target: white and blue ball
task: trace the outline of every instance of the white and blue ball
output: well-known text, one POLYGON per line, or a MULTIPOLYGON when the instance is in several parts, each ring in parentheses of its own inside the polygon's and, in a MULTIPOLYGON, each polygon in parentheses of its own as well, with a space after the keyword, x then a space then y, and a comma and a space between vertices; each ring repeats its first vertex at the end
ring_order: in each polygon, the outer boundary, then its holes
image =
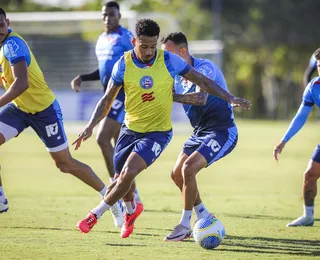
POLYGON ((202 247, 206 249, 213 249, 217 247, 223 242, 225 235, 225 229, 222 223, 216 218, 212 217, 207 217, 209 218, 203 218, 198 220, 195 224, 193 230, 193 236, 196 243, 202 247))

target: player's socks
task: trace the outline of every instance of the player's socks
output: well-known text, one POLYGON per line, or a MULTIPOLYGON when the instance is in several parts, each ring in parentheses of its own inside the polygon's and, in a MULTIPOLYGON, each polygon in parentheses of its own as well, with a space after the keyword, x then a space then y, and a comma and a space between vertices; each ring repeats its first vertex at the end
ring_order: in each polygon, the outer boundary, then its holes
POLYGON ((305 206, 304 204, 304 216, 309 217, 314 217, 314 206, 305 206))
POLYGON ((184 210, 183 208, 182 216, 179 223, 185 227, 190 228, 190 222, 192 214, 192 210, 184 210))
POLYGON ((96 216, 97 220, 98 219, 102 216, 104 212, 108 210, 111 206, 107 204, 104 200, 101 200, 100 204, 95 208, 90 211, 96 216))
POLYGON ((130 200, 132 201, 125 201, 124 200, 125 204, 126 213, 130 215, 134 213, 135 213, 137 207, 137 203, 135 199, 130 200))
POLYGON ((114 178, 112 177, 108 178, 110 179, 110 183, 112 183, 114 180, 114 178))
POLYGON ((134 190, 135 199, 137 203, 141 203, 142 205, 142 202, 138 191, 137 188, 134 190))
POLYGON ((195 208, 193 208, 196 213, 197 217, 197 219, 205 218, 209 216, 210 214, 210 213, 206 208, 203 203, 202 201, 201 203, 195 206, 193 207, 195 208))
POLYGON ((3 189, 2 185, 1 187, 0 185, 0 203, 4 203, 4 202, 6 199, 3 189))
POLYGON ((107 186, 105 185, 104 188, 98 193, 101 195, 102 199, 106 193, 107 189, 107 186))

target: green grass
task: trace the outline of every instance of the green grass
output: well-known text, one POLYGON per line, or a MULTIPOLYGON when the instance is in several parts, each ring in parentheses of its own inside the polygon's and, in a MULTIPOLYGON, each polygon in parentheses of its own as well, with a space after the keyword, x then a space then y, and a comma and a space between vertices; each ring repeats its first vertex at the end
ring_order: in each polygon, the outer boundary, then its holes
MULTIPOLYGON (((78 232, 75 227, 77 221, 86 215, 88 210, 97 204, 100 199, 96 193, 73 177, 59 172, 39 139, 31 132, 27 132, 0 148, 0 162, 2 166, 2 178, 10 206, 8 213, 0 215, 0 259, 233 259, 312 259, 320 256, 320 221, 317 209, 315 227, 285 228, 286 223, 302 214, 302 198, 301 194, 302 174, 318 141, 318 125, 310 121, 303 129, 287 146, 277 164, 272 157, 272 150, 282 136, 289 122, 239 121, 239 141, 237 147, 230 155, 201 172, 198 176, 198 184, 204 203, 225 225, 227 236, 223 245, 212 251, 205 250, 197 246, 192 240, 179 243, 166 243, 161 240, 179 220, 182 208, 181 194, 171 181, 169 175, 184 142, 188 138, 188 134, 176 134, 171 143, 155 164, 138 176, 137 181, 141 197, 145 205, 145 211, 137 221, 134 234, 128 239, 120 239, 118 228, 114 228, 112 218, 109 212, 105 214, 91 233, 85 235, 78 232)), ((72 153, 75 157, 89 164, 104 181, 108 179, 103 160, 93 137, 78 151, 72 153)), ((77 135, 69 135, 70 143, 77 135)))

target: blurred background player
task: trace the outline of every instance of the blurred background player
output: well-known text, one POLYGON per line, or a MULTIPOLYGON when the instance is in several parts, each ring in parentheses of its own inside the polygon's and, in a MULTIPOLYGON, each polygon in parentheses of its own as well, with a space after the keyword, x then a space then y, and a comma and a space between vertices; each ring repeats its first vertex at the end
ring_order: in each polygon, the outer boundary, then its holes
POLYGON ((143 205, 135 202, 133 193, 135 176, 148 167, 157 159, 168 144, 172 137, 171 112, 173 97, 172 88, 176 74, 184 76, 212 94, 220 97, 237 106, 250 107, 250 102, 242 98, 235 97, 208 78, 193 69, 182 59, 178 56, 169 52, 157 48, 160 29, 157 23, 150 19, 140 19, 136 25, 136 35, 133 41, 134 49, 124 54, 114 67, 107 91, 98 104, 87 126, 74 143, 77 150, 81 143, 90 137, 94 128, 108 113, 111 108, 112 103, 122 86, 126 94, 125 105, 126 110, 125 123, 122 127, 119 139, 115 149, 115 170, 119 177, 110 185, 104 198, 98 206, 90 211, 86 218, 78 222, 77 226, 79 230, 85 233, 89 232, 103 213, 121 198, 125 201, 126 209, 125 222, 121 230, 121 237, 126 238, 133 232, 135 219, 143 212, 143 205))
MULTIPOLYGON (((304 211, 302 216, 298 218, 287 224, 287 227, 304 226, 312 226, 314 223, 314 200, 317 194, 317 181, 320 176, 320 145, 318 145, 315 150, 309 162, 306 170, 304 174, 303 189, 304 207, 304 211)), ((275 148, 273 154, 275 160, 278 160, 278 156, 282 151, 289 140, 302 128, 306 121, 314 105, 316 105, 319 109, 320 105, 320 78, 319 76, 311 80, 311 81, 307 86, 304 92, 301 104, 286 133, 279 144, 275 148)), ((318 75, 320 75, 320 47, 314 54, 317 64, 318 75)))
MULTIPOLYGON (((4 107, 0 114, 0 145, 19 135, 22 131, 28 127, 32 127, 41 139, 61 172, 70 173, 103 195, 107 188, 104 184, 89 166, 78 161, 71 156, 63 124, 60 106, 53 93, 46 84, 43 74, 27 44, 21 36, 9 29, 10 22, 7 18, 4 10, 0 7, 0 70, 2 83, 6 91, 0 98, 0 107, 4 107)), ((0 213, 8 210, 8 202, 4 194, 2 184, 0 178, 0 213)))
MULTIPOLYGON (((183 210, 179 225, 175 226, 172 232, 165 237, 164 241, 179 241, 191 236, 191 231, 190 222, 193 208, 196 213, 198 219, 207 217, 211 215, 206 208, 201 200, 196 181, 196 174, 202 169, 210 165, 230 153, 236 145, 238 137, 238 132, 235 124, 232 106, 226 101, 218 97, 201 92, 203 94, 199 104, 191 105, 183 105, 185 112, 188 117, 193 128, 193 133, 184 145, 171 175, 172 179, 183 193, 183 210)), ((215 82, 228 92, 228 89, 222 72, 211 60, 196 58, 190 55, 186 36, 181 31, 169 34, 162 39, 162 48, 173 53, 178 55, 186 61, 190 66, 215 82)), ((177 76, 175 79, 174 89, 175 93, 184 94, 201 91, 197 86, 181 76, 177 76)))
MULTIPOLYGON (((119 24, 121 17, 119 4, 114 1, 110 1, 102 6, 102 19, 104 26, 104 31, 99 37, 96 46, 96 54, 99 64, 99 68, 88 74, 79 75, 72 80, 71 85, 74 91, 79 92, 82 81, 91 81, 100 80, 105 92, 110 78, 112 70, 114 65, 125 52, 133 48, 131 41, 133 34, 119 24)), ((100 122, 97 134, 97 142, 102 152, 110 178, 111 183, 114 177, 114 166, 113 162, 114 148, 112 144, 112 138, 116 144, 120 131, 120 127, 124 119, 125 112, 124 109, 124 92, 122 88, 118 94, 107 117, 100 122)), ((121 227, 123 223, 123 208, 120 201, 113 205, 111 209, 114 221, 116 227, 121 227)), ((136 200, 141 201, 137 190, 135 190, 136 196, 136 200)))
POLYGON ((305 88, 311 80, 312 79, 312 75, 317 71, 317 61, 314 54, 312 54, 312 56, 310 58, 309 63, 304 73, 303 81, 304 85, 305 88))

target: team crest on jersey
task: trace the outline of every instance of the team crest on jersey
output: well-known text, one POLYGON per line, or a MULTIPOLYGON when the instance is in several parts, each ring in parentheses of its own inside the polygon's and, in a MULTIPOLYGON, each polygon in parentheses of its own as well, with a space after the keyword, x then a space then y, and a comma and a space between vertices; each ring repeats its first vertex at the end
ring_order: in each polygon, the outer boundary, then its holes
POLYGON ((153 84, 154 84, 153 81, 152 77, 148 76, 143 76, 140 80, 140 86, 144 89, 148 89, 152 88, 153 84))

